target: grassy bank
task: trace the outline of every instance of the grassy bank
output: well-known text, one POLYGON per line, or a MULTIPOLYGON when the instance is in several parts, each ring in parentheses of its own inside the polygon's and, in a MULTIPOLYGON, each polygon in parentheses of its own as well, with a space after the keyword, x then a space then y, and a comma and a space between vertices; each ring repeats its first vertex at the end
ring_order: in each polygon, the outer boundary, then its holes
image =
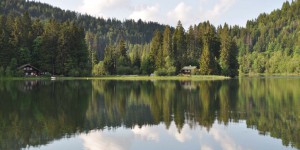
MULTIPOLYGON (((64 77, 60 76, 55 78, 55 80, 134 80, 138 81, 141 80, 190 80, 194 81, 215 80, 223 80, 230 79, 230 77, 221 76, 213 75, 203 75, 183 76, 147 76, 127 75, 129 76, 123 75, 125 76, 110 76, 90 77, 64 77)), ((240 74, 238 78, 246 78, 251 77, 249 78, 263 77, 267 77, 265 78, 272 77, 300 77, 300 74, 240 74)), ((0 80, 51 80, 51 77, 0 77, 0 80)))
POLYGON ((56 80, 219 80, 230 79, 229 77, 221 76, 212 76, 204 75, 202 76, 199 75, 195 76, 110 76, 92 77, 57 77, 56 80))
POLYGON ((240 78, 245 77, 300 77, 300 74, 294 73, 279 73, 281 74, 277 73, 279 74, 262 73, 254 73, 244 74, 240 73, 239 76, 240 78))
POLYGON ((52 78, 48 77, 0 77, 0 80, 49 80, 52 78))

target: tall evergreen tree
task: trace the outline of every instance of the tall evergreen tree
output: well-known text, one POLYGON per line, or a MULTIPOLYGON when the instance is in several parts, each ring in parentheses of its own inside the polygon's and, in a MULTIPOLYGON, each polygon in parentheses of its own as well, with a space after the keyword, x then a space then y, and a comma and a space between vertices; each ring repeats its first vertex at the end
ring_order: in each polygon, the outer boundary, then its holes
POLYGON ((200 59, 200 73, 204 75, 211 75, 216 74, 216 63, 213 55, 211 51, 210 52, 210 47, 208 41, 206 40, 204 40, 204 46, 200 59))
POLYGON ((225 24, 223 28, 219 29, 220 31, 221 44, 220 59, 219 61, 221 69, 222 69, 222 74, 228 76, 229 74, 229 68, 231 45, 231 39, 229 35, 229 28, 227 24, 225 24))
POLYGON ((163 67, 164 60, 163 57, 162 40, 162 36, 160 32, 160 31, 156 30, 154 36, 151 42, 150 52, 149 57, 150 61, 154 63, 155 65, 155 69, 159 69, 163 67))
POLYGON ((113 46, 111 45, 110 45, 106 47, 105 50, 105 57, 103 63, 104 63, 104 67, 108 74, 111 75, 115 74, 116 72, 116 64, 115 51, 113 46))
POLYGON ((186 38, 185 31, 183 27, 181 22, 179 21, 175 30, 173 37, 173 47, 172 45, 173 50, 174 60, 175 62, 176 72, 179 72, 182 67, 186 64, 187 58, 187 51, 186 38))
POLYGON ((175 56, 171 56, 172 54, 172 35, 171 30, 169 26, 166 26, 166 27, 163 34, 163 57, 165 58, 169 56, 173 58, 175 56))

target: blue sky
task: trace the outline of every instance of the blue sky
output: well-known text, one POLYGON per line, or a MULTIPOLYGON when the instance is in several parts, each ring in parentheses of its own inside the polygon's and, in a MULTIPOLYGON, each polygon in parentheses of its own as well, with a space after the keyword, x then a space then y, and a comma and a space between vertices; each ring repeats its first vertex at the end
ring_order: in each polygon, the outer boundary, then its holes
POLYGON ((214 0, 34 0, 37 1, 43 2, 65 9, 73 10, 75 11, 105 18, 116 18, 121 20, 128 19, 141 19, 145 21, 153 21, 174 26, 175 26, 180 19, 186 28, 190 25, 197 24, 200 22, 208 20, 216 26, 226 22, 231 25, 236 25, 245 26, 247 20, 256 18, 260 13, 264 12, 269 13, 275 9, 281 8, 282 4, 285 0, 214 0))

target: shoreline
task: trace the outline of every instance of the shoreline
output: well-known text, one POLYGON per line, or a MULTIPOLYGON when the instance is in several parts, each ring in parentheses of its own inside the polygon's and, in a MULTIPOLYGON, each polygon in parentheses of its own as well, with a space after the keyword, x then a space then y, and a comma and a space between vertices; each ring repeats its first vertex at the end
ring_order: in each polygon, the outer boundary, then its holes
POLYGON ((234 78, 226 77, 227 76, 209 75, 202 75, 182 76, 148 76, 128 75, 124 75, 108 76, 88 77, 70 77, 56 76, 55 78, 47 77, 0 77, 0 80, 117 80, 140 81, 155 80, 178 81, 204 81, 225 80, 233 79, 254 78, 280 78, 299 77, 300 79, 300 74, 250 74, 244 74, 234 78))
POLYGON ((89 77, 59 77, 59 76, 54 78, 48 77, 6 77, 0 78, 0 80, 125 80, 138 81, 157 80, 189 80, 193 81, 215 80, 221 80, 232 79, 229 77, 213 75, 205 75, 185 76, 147 76, 127 75, 120 75, 118 76, 109 76, 89 77))

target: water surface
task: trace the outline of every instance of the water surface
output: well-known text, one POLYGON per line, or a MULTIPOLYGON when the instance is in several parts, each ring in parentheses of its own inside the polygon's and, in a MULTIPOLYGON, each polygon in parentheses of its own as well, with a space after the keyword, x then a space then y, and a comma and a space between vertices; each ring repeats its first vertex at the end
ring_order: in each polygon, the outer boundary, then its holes
POLYGON ((138 150, 169 149, 178 150, 187 149, 191 150, 240 149, 279 149, 300 149, 300 78, 246 78, 237 80, 213 81, 122 81, 86 80, 64 81, 0 81, 0 149, 19 149, 42 150, 62 149, 85 150, 138 150))

